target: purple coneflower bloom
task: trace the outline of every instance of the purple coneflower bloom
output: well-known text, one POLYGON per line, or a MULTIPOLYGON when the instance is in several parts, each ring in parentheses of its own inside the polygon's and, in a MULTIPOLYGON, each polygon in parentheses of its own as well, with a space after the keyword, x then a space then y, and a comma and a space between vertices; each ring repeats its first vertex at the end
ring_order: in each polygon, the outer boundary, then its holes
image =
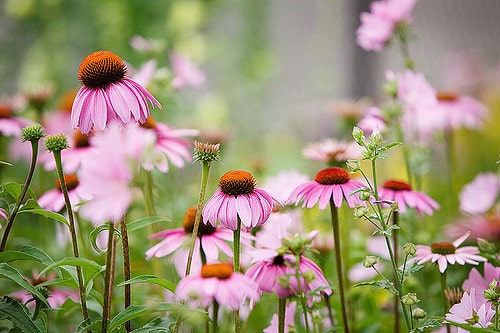
MULTIPOLYGON (((61 189, 61 184, 58 178, 56 181, 56 188, 49 190, 42 195, 38 200, 39 205, 43 208, 55 212, 60 212, 65 206, 65 201, 64 196, 61 189)), ((79 180, 75 174, 67 174, 64 176, 69 198, 74 210, 77 211, 79 207, 77 204, 83 200, 79 193, 79 180)))
POLYGON ((215 227, 217 220, 226 228, 233 230, 237 230, 238 218, 240 219, 243 227, 247 230, 249 230, 265 223, 275 207, 275 199, 268 193, 260 188, 256 188, 256 183, 254 178, 249 172, 238 170, 234 170, 228 172, 222 176, 219 182, 219 187, 211 198, 206 202, 202 213, 204 223, 210 222, 215 227))
POLYGON ((481 214, 485 213, 492 208, 496 201, 500 188, 500 179, 495 173, 490 172, 486 173, 481 173, 476 176, 474 180, 464 186, 459 194, 460 204, 460 210, 468 214, 481 214))
POLYGON ((78 73, 78 78, 83 85, 78 92, 72 108, 71 121, 73 128, 79 128, 83 134, 87 134, 92 130, 104 130, 111 121, 116 121, 126 124, 134 120, 144 124, 149 115, 149 107, 156 105, 161 108, 160 103, 144 88, 130 78, 126 76, 127 70, 126 66, 122 59, 110 51, 98 51, 87 56, 81 64, 78 73))
POLYGON ((331 166, 338 166, 343 164, 349 159, 358 159, 362 158, 362 154, 363 148, 353 141, 350 142, 346 141, 340 141, 328 138, 321 141, 308 144, 302 151, 302 155, 308 159, 320 161, 324 162, 331 166))
POLYGON ((27 119, 25 119, 16 116, 16 112, 22 107, 20 97, 12 97, 2 96, 0 99, 0 134, 4 136, 15 136, 20 137, 23 128, 32 124, 33 122, 27 119))
POLYGON ((367 187, 359 182, 350 178, 349 173, 343 168, 333 167, 324 169, 317 173, 315 180, 307 182, 298 186, 291 194, 289 200, 297 205, 303 200, 302 207, 311 208, 318 203, 319 210, 324 210, 332 198, 334 203, 335 207, 340 207, 344 199, 352 209, 356 205, 365 205, 359 198, 357 194, 350 195, 352 191, 367 187))
POLYGON ((411 185, 405 182, 391 179, 384 182, 378 192, 380 200, 387 201, 394 201, 398 203, 398 208, 401 213, 405 213, 408 208, 415 209, 418 214, 425 213, 428 215, 432 215, 434 210, 441 208, 439 204, 422 192, 412 190, 411 185))
POLYGON ((180 54, 175 52, 170 52, 170 59, 173 71, 174 71, 175 77, 172 84, 175 89, 179 89, 185 86, 190 86, 196 88, 198 88, 204 85, 206 81, 205 73, 198 68, 189 60, 184 56, 180 54))
POLYGON ((255 285, 249 278, 238 272, 234 272, 230 265, 222 263, 216 263, 203 265, 199 274, 192 274, 185 277, 178 283, 175 294, 178 301, 187 301, 192 306, 205 308, 211 305, 215 301, 222 307, 229 310, 234 311, 238 310, 245 302, 248 299, 254 302, 258 300, 259 296, 255 285))
POLYGON ((287 201, 291 193, 295 188, 297 186, 309 180, 306 174, 301 173, 294 169, 290 170, 284 170, 280 172, 274 176, 267 178, 265 182, 262 187, 265 190, 282 203, 286 204, 290 203, 287 201))
POLYGON ((413 258, 420 264, 427 262, 437 263, 441 273, 443 273, 447 270, 448 263, 452 265, 455 264, 463 265, 467 264, 476 265, 480 262, 485 262, 487 259, 479 255, 479 249, 475 246, 470 246, 458 247, 469 237, 469 233, 468 233, 457 239, 453 243, 445 242, 434 243, 430 246, 420 245, 416 245, 417 251, 416 256, 413 258))
POLYGON ((452 91, 438 91, 436 95, 437 101, 437 110, 441 115, 443 121, 441 124, 443 130, 453 130, 463 127, 471 129, 477 129, 481 128, 484 121, 488 114, 487 108, 477 100, 469 96, 464 96, 452 91))

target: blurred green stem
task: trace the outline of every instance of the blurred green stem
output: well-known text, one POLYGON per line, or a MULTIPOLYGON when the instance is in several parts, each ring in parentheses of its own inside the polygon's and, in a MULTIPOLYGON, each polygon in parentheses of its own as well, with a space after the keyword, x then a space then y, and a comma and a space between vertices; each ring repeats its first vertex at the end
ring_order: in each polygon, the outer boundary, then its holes
POLYGON ((101 333, 107 333, 107 324, 110 313, 111 298, 113 282, 114 262, 114 226, 112 222, 110 222, 109 225, 106 264, 105 277, 105 281, 103 301, 104 301, 103 306, 101 333))
MULTIPOLYGON (((235 231, 234 229, 233 236, 233 266, 234 272, 240 272, 240 244, 241 224, 241 220, 239 216, 238 215, 237 222, 237 227, 235 231)), ((234 313, 235 333, 239 333, 240 331, 240 323, 239 310, 235 310, 234 313)))
POLYGON ((305 323, 306 333, 309 333, 310 331, 308 317, 308 313, 307 306, 306 297, 304 294, 302 289, 301 278, 300 266, 301 256, 299 253, 296 257, 295 277, 297 281, 297 291, 302 309, 303 311, 304 319, 305 323))
MULTIPOLYGON (((128 235, 125 217, 122 217, 120 221, 120 227, 122 244, 123 258, 124 282, 130 280, 131 276, 130 257, 130 253, 128 235)), ((124 286, 124 309, 128 308, 131 304, 131 287, 129 283, 124 286)), ((127 332, 131 332, 131 322, 127 321, 125 324, 125 328, 127 332)))
MULTIPOLYGON (((444 272, 440 273, 440 280, 442 292, 443 311, 443 317, 448 311, 448 303, 445 292, 447 288, 447 274, 446 269, 444 272)), ((451 333, 451 327, 449 323, 445 323, 447 333, 451 333)))
POLYGON ((285 323, 285 317, 286 303, 287 299, 285 298, 279 298, 278 301, 278 333, 284 333, 285 323))
POLYGON ((218 302, 214 300, 213 303, 213 307, 212 326, 212 333, 218 333, 218 316, 219 306, 218 302))

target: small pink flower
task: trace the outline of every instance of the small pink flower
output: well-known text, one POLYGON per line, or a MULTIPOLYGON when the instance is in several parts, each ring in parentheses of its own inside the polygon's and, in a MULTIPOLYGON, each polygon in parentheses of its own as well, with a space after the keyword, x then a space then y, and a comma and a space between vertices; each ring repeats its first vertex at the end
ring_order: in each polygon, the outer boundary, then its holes
POLYGON ((234 272, 232 267, 227 264, 217 263, 215 264, 209 264, 202 266, 200 273, 186 276, 178 283, 175 294, 178 301, 187 301, 192 306, 205 308, 211 305, 215 300, 221 307, 233 311, 239 310, 248 298, 255 303, 259 298, 256 287, 250 279, 238 272, 234 272))
POLYGON ((344 199, 352 209, 356 205, 365 205, 359 198, 357 194, 350 195, 355 190, 366 187, 360 182, 351 179, 348 172, 341 168, 333 167, 324 169, 317 173, 315 180, 304 183, 298 186, 291 194, 289 200, 297 205, 303 200, 302 207, 311 208, 318 203, 319 210, 324 210, 332 198, 335 207, 340 207, 344 199))
POLYGON ((488 114, 487 108, 479 101, 469 96, 458 95, 458 93, 449 91, 437 91, 437 105, 436 112, 440 113, 443 120, 440 127, 445 130, 454 130, 463 127, 470 129, 480 129, 482 126, 488 114))
POLYGON ((444 242, 434 243, 430 246, 420 245, 416 245, 417 251, 416 256, 413 258, 420 264, 427 262, 437 263, 441 273, 444 273, 447 268, 448 263, 452 265, 456 264, 463 265, 467 264, 476 265, 480 262, 485 262, 487 259, 479 255, 479 249, 474 246, 470 246, 458 247, 469 237, 469 233, 467 233, 453 242, 454 243, 444 242))
POLYGON ((274 176, 267 178, 265 182, 262 186, 263 189, 269 193, 275 198, 279 201, 285 204, 290 204, 286 201, 295 187, 307 181, 309 177, 305 174, 301 173, 294 169, 289 170, 284 170, 280 172, 274 176))
POLYGON ((307 145, 307 147, 302 150, 302 155, 307 158, 313 160, 321 161, 326 163, 330 166, 340 166, 349 159, 358 159, 362 158, 362 147, 355 142, 340 141, 328 138, 319 142, 311 143, 307 145))
POLYGON ((382 113, 378 107, 369 107, 364 114, 360 120, 357 125, 366 135, 370 135, 375 132, 381 132, 385 130, 386 126, 386 121, 382 113))
POLYGON ((23 128, 32 124, 33 122, 27 119, 21 118, 16 115, 21 108, 20 97, 13 96, 13 97, 2 96, 0 99, 0 134, 4 136, 12 136, 21 137, 21 133, 23 128))
POLYGON ((487 173, 480 173, 469 183, 464 186, 459 194, 460 204, 460 210, 468 214, 472 214, 472 215, 485 213, 492 208, 496 201, 500 190, 500 181, 498 176, 493 173, 489 172, 487 173))
POLYGON ((500 242, 500 211, 496 211, 491 214, 481 215, 474 215, 458 221, 452 224, 448 224, 445 229, 446 234, 452 237, 457 237, 467 232, 470 233, 472 238, 481 238, 493 242, 500 242))
MULTIPOLYGON (((42 195, 38 200, 39 205, 43 208, 55 212, 60 212, 65 206, 65 201, 64 196, 61 189, 61 184, 58 178, 56 181, 56 188, 49 190, 42 195)), ((75 174, 66 174, 64 178, 68 192, 68 195, 74 211, 77 211, 79 207, 77 204, 83 201, 82 197, 79 193, 79 180, 75 174)))
POLYGON ((484 274, 479 273, 478 269, 472 268, 467 279, 462 283, 462 289, 467 292, 474 288, 478 295, 482 296, 485 290, 489 289, 489 285, 492 280, 500 281, 500 267, 496 267, 486 261, 484 264, 484 274))
MULTIPOLYGON (((295 319, 294 319, 296 307, 296 302, 290 302, 286 305, 285 310, 285 319, 284 317, 285 324, 284 333, 288 332, 294 328, 295 324, 295 319)), ((278 333, 279 331, 279 319, 277 314, 274 314, 271 321, 269 326, 262 331, 265 333, 278 333)))
MULTIPOLYGON (((90 132, 88 135, 82 134, 80 130, 72 130, 72 134, 68 139, 70 147, 61 151, 61 159, 64 171, 67 173, 72 173, 77 172, 82 162, 86 157, 86 155, 92 148, 90 141, 92 135, 90 132)), ((52 155, 44 158, 44 168, 47 170, 55 170, 56 168, 55 161, 52 155)))
POLYGON ((172 68, 175 74, 175 77, 172 84, 175 89, 179 89, 185 86, 190 86, 196 88, 198 88, 204 85, 206 81, 206 75, 190 61, 184 56, 180 54, 175 52, 171 52, 170 57, 172 68))
POLYGON ((84 86, 78 91, 72 108, 71 123, 74 128, 79 128, 83 134, 88 134, 92 129, 100 131, 104 130, 110 122, 115 121, 126 124, 133 120, 144 123, 149 115, 149 107, 157 106, 161 108, 160 104, 145 88, 126 76, 127 71, 126 66, 121 58, 109 51, 98 51, 87 56, 79 67, 78 78, 84 86))
POLYGON ((405 182, 389 179, 384 182, 381 188, 379 188, 379 196, 380 200, 397 202, 400 213, 405 213, 408 208, 413 209, 419 214, 423 212, 428 215, 432 215, 434 210, 438 210, 441 206, 439 204, 422 192, 412 190, 411 185, 405 182))
MULTIPOLYGON (((460 302, 460 303, 453 305, 445 316, 445 319, 452 322, 467 324, 477 327, 487 328, 491 323, 495 311, 491 308, 491 304, 486 302, 487 301, 483 298, 484 302, 478 302, 476 295, 477 291, 473 287, 469 292, 465 292, 460 302)), ((457 333, 464 333, 469 331, 458 327, 457 333)))
POLYGON ((222 176, 219 182, 219 187, 211 198, 206 202, 202 213, 204 223, 210 222, 214 227, 218 221, 226 228, 233 230, 237 229, 238 218, 240 220, 244 229, 249 230, 265 223, 275 207, 274 202, 276 201, 270 194, 263 190, 255 187, 255 180, 251 174, 245 171, 237 170, 227 172, 222 176))

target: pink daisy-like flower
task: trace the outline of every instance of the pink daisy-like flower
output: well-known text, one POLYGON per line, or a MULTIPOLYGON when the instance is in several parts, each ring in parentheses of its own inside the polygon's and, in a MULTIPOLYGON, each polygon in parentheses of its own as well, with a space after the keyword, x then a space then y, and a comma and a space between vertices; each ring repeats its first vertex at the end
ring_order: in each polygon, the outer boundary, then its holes
POLYGON ((482 297, 485 290, 489 289, 489 285, 492 280, 500 281, 500 267, 496 267, 486 261, 484 264, 484 274, 482 275, 476 268, 472 268, 467 279, 463 283, 461 288, 465 291, 469 291, 475 287, 477 294, 482 297))
POLYGON ((363 148, 353 141, 349 142, 336 140, 328 138, 319 142, 311 143, 306 146, 302 151, 302 155, 306 158, 313 160, 321 161, 326 163, 330 166, 339 166, 346 162, 349 159, 361 159, 363 148))
POLYGON ((480 173, 469 183, 464 186, 459 194, 460 204, 460 210, 465 213, 474 215, 486 213, 489 210, 494 206, 500 190, 500 181, 498 176, 493 173, 490 172, 486 173, 480 173))
POLYGON ((464 127, 470 129, 480 129, 482 126, 488 114, 487 108, 479 101, 469 96, 464 96, 452 91, 438 91, 436 96, 437 98, 437 105, 436 112, 439 112, 444 121, 441 124, 443 130, 452 130, 464 127))
POLYGON ((274 176, 267 178, 262 187, 266 191, 279 201, 285 204, 288 204, 287 200, 295 187, 309 180, 306 174, 301 173, 294 169, 290 170, 284 170, 280 172, 274 176))
MULTIPOLYGON (((56 212, 60 212, 65 206, 65 201, 64 196, 61 189, 61 184, 58 178, 56 181, 56 188, 49 190, 42 195, 38 200, 38 204, 44 209, 56 212)), ((64 176, 69 198, 74 210, 76 211, 80 208, 77 204, 83 200, 79 193, 79 180, 75 174, 67 174, 64 176)))
POLYGON ((240 219, 243 227, 247 230, 249 230, 265 223, 275 207, 275 199, 268 193, 262 189, 256 188, 256 183, 254 178, 249 172, 238 170, 234 170, 228 172, 222 176, 219 182, 219 187, 211 198, 206 202, 202 213, 204 223, 210 222, 214 227, 218 221, 226 228, 233 230, 237 230, 238 219, 240 219))
POLYGON ((332 167, 319 171, 313 181, 309 181, 298 186, 291 194, 289 200, 296 205, 303 201, 302 207, 311 208, 318 203, 319 210, 324 210, 332 199, 334 203, 335 207, 340 207, 344 199, 352 209, 356 205, 364 205, 364 202, 360 200, 357 194, 350 195, 352 191, 367 187, 359 182, 350 178, 349 174, 344 168, 332 167))
POLYGON ((441 206, 439 204, 422 192, 412 190, 411 185, 405 182, 391 179, 385 181, 379 189, 379 199, 385 201, 393 201, 398 203, 398 208, 401 213, 405 213, 408 208, 415 209, 418 215, 423 212, 428 215, 432 215, 434 210, 438 210, 441 206))
POLYGON ((32 121, 16 116, 17 110, 20 110, 21 104, 20 97, 12 97, 2 96, 0 99, 0 134, 4 136, 13 136, 20 137, 23 128, 32 124, 32 121))
MULTIPOLYGON (((460 302, 452 306, 449 311, 445 316, 445 319, 451 322, 467 324, 477 327, 487 328, 491 323, 494 313, 490 303, 486 302, 486 299, 482 298, 485 302, 480 302, 477 297, 475 288, 473 288, 468 292, 464 293, 460 302)), ((470 331, 458 327, 457 333, 465 333, 470 331)))
POLYGON ((184 56, 176 52, 170 52, 170 59, 173 71, 174 71, 175 77, 172 84, 175 89, 180 89, 185 86, 190 86, 196 88, 198 88, 204 85, 206 81, 206 75, 190 61, 184 56))
POLYGON ((72 108, 71 123, 74 128, 79 128, 83 134, 88 134, 92 129, 100 131, 105 129, 111 121, 116 121, 126 124, 134 120, 144 124, 149 115, 149 107, 157 106, 161 108, 160 104, 145 88, 126 76, 127 70, 124 61, 113 53, 108 51, 98 51, 87 56, 81 64, 78 73, 78 78, 83 85, 78 92, 72 108))
POLYGON ((360 120, 357 125, 366 135, 370 135, 375 132, 381 132, 385 130, 386 126, 386 121, 382 113, 378 107, 369 107, 364 114, 360 120))
MULTIPOLYGON (((172 254, 173 263, 179 275, 183 276, 185 272, 189 250, 184 244, 191 239, 196 213, 196 207, 192 207, 187 210, 184 219, 182 228, 167 230, 156 233, 149 238, 162 240, 145 252, 147 261, 153 257, 160 258, 172 254)), ((219 227, 215 227, 210 224, 200 223, 198 236, 195 241, 194 253, 192 265, 192 271, 200 271, 202 264, 200 250, 200 242, 206 257, 207 263, 212 263, 220 261, 220 253, 223 253, 229 257, 233 256, 232 248, 226 242, 233 240, 233 234, 230 230, 219 227)), ((246 242, 246 235, 241 235, 244 237, 243 242, 246 242)))
MULTIPOLYGON (((70 147, 61 151, 61 158, 64 171, 68 173, 72 173, 77 172, 82 162, 86 158, 86 154, 92 149, 90 142, 92 135, 90 132, 88 135, 83 134, 80 130, 73 130, 69 142, 70 147)), ((55 161, 52 155, 44 158, 44 168, 47 170, 55 170, 56 168, 55 161)))
POLYGON ((452 237, 457 237, 469 231, 473 239, 480 238, 493 242, 500 242, 500 211, 497 211, 491 214, 471 216, 465 219, 460 220, 452 224, 447 225, 445 229, 446 234, 452 237))
POLYGON ((178 283, 175 294, 178 301, 187 301, 191 306, 206 308, 215 301, 223 308, 233 311, 238 310, 248 299, 254 302, 258 300, 259 296, 255 285, 249 278, 238 272, 234 272, 230 265, 222 263, 216 263, 203 265, 199 274, 192 274, 185 277, 178 283))
POLYGON ((458 247, 469 237, 469 233, 468 233, 457 239, 453 243, 445 242, 432 243, 431 246, 419 245, 416 246, 417 250, 416 256, 413 258, 420 264, 427 262, 437 263, 441 273, 444 273, 447 268, 448 263, 452 265, 456 264, 463 265, 467 264, 476 265, 480 262, 485 262, 487 259, 479 255, 479 249, 475 246, 470 246, 458 247))
POLYGON ((388 42, 392 36, 397 24, 402 23, 410 23, 411 19, 410 14, 417 0, 388 0, 386 1, 375 1, 370 4, 370 12, 364 12, 360 14, 361 25, 356 31, 357 44, 367 51, 381 51, 388 42))
POLYGON ((193 160, 190 151, 191 143, 182 137, 195 136, 199 135, 199 131, 194 129, 176 129, 165 124, 157 122, 150 116, 142 126, 147 129, 152 131, 156 136, 156 142, 150 156, 149 155, 141 165, 147 170, 151 170, 155 167, 160 171, 165 173, 169 171, 169 162, 178 168, 184 167, 185 161, 190 162, 193 160))

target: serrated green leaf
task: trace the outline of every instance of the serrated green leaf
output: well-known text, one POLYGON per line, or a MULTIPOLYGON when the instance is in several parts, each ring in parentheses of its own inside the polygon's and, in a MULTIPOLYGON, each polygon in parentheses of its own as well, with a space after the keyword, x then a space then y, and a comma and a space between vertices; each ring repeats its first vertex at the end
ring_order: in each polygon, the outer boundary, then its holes
POLYGON ((109 332, 111 333, 117 329, 121 325, 135 318, 145 315, 145 314, 153 312, 154 310, 149 309, 142 306, 131 305, 124 310, 117 314, 111 321, 108 328, 109 332))
POLYGON ((4 296, 0 301, 0 313, 2 317, 8 317, 22 332, 27 333, 42 333, 42 331, 38 328, 30 317, 25 307, 18 302, 12 298, 8 296, 4 296))
POLYGON ((354 287, 365 286, 371 286, 377 289, 385 289, 394 294, 397 294, 397 290, 394 288, 394 284, 391 282, 387 280, 376 280, 374 281, 367 281, 359 283, 353 286, 354 289, 354 287))
POLYGON ((130 333, 164 333, 169 326, 175 322, 173 319, 169 318, 168 319, 162 318, 155 318, 142 327, 134 330, 130 333))
POLYGON ((176 284, 172 282, 165 279, 160 278, 154 275, 142 275, 130 279, 119 284, 118 286, 123 286, 128 284, 141 283, 149 283, 158 285, 167 289, 171 291, 175 291, 176 285, 176 284))
POLYGON ((443 326, 443 322, 442 319, 434 318, 429 318, 431 319, 427 319, 423 324, 416 328, 410 331, 412 333, 419 332, 423 332, 429 329, 443 326))
POLYGON ((135 231, 152 224, 162 222, 170 222, 172 221, 168 218, 159 216, 156 216, 152 217, 147 217, 143 218, 133 221, 127 223, 127 230, 130 232, 135 231))
POLYGON ((13 267, 6 263, 0 263, 0 276, 8 279, 14 282, 20 286, 24 289, 32 294, 42 301, 47 307, 50 307, 45 297, 30 283, 24 278, 20 272, 19 272, 13 267))
POLYGON ((23 207, 23 208, 19 210, 19 213, 31 213, 37 215, 43 216, 64 224, 68 226, 69 226, 69 223, 67 219, 62 215, 61 214, 50 211, 45 210, 41 208, 27 208, 23 207))

